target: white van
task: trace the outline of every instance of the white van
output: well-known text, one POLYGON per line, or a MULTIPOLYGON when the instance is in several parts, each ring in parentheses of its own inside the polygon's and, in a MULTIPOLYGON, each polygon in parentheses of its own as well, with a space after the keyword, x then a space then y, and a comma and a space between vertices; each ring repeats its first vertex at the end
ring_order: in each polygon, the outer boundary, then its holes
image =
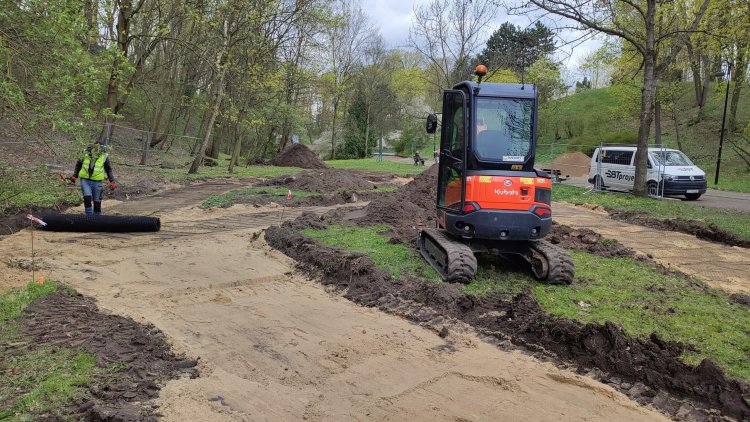
MULTIPOLYGON (((697 200, 706 190, 707 186, 705 172, 693 164, 689 158, 679 150, 660 148, 649 148, 647 173, 649 194, 656 195, 662 194, 666 196, 684 195, 687 200, 697 200)), ((600 190, 607 189, 627 191, 632 191, 635 177, 635 157, 636 147, 619 146, 597 148, 592 156, 588 181, 600 190)))

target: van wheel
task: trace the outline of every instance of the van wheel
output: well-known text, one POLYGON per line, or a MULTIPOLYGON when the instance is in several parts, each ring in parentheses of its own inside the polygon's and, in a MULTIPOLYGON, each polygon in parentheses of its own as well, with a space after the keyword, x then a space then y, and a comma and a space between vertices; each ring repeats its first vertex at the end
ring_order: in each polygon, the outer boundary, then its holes
POLYGON ((700 193, 696 194, 692 193, 694 194, 685 194, 685 196, 686 200, 691 201, 693 201, 698 199, 702 196, 701 195, 700 193))
POLYGON ((606 190, 606 188, 603 183, 603 181, 601 177, 597 175, 597 176, 594 177, 594 189, 597 191, 602 191, 606 190))
POLYGON ((654 181, 650 181, 647 183, 647 187, 648 195, 651 196, 659 196, 659 184, 656 184, 658 183, 654 181))

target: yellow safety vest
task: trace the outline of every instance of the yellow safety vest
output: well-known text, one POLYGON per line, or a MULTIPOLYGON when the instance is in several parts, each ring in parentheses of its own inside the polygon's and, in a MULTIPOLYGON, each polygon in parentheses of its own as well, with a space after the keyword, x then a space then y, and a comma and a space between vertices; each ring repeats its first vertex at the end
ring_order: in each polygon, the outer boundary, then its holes
POLYGON ((84 153, 82 161, 83 163, 78 175, 79 178, 92 180, 93 181, 100 181, 104 180, 105 176, 104 164, 108 157, 108 153, 101 153, 94 162, 93 171, 90 175, 89 172, 91 159, 91 155, 88 151, 84 153))

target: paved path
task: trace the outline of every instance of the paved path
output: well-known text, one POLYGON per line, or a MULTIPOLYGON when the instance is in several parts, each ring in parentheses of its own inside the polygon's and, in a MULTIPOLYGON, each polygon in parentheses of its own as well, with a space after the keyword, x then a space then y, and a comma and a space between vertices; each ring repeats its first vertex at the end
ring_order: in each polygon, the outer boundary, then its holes
MULTIPOLYGON (((750 212, 750 193, 723 191, 712 189, 708 189, 706 193, 699 199, 695 201, 690 201, 689 203, 706 207, 729 209, 750 212)), ((573 177, 561 183, 581 187, 591 187, 586 178, 577 178, 573 177)), ((678 198, 665 198, 665 200, 681 200, 678 198)))
POLYGON ((626 246, 649 255, 662 264, 676 268, 685 273, 697 276, 710 285, 721 288, 730 293, 743 293, 750 294, 750 249, 723 245, 698 239, 694 236, 670 231, 662 231, 646 227, 613 220, 605 214, 566 204, 554 203, 554 221, 575 228, 588 228, 606 237, 615 239, 626 246))

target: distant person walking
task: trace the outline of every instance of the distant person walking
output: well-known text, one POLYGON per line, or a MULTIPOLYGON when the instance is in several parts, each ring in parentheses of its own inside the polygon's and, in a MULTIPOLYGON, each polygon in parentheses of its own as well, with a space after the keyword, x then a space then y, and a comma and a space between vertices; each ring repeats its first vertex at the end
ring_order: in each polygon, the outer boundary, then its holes
POLYGON ((435 150, 434 153, 434 160, 435 164, 438 164, 439 162, 439 157, 440 155, 439 150, 435 150))
POLYGON ((414 161, 414 165, 424 165, 424 159, 420 156, 419 151, 415 151, 415 153, 413 157, 414 161))
POLYGON ((77 161, 73 176, 69 179, 74 182, 80 178, 80 184, 84 199, 84 209, 86 215, 96 215, 101 214, 101 204, 103 193, 102 183, 105 177, 105 172, 111 189, 116 189, 116 183, 113 175, 108 153, 107 146, 104 141, 97 141, 95 144, 87 146, 82 155, 77 161))

